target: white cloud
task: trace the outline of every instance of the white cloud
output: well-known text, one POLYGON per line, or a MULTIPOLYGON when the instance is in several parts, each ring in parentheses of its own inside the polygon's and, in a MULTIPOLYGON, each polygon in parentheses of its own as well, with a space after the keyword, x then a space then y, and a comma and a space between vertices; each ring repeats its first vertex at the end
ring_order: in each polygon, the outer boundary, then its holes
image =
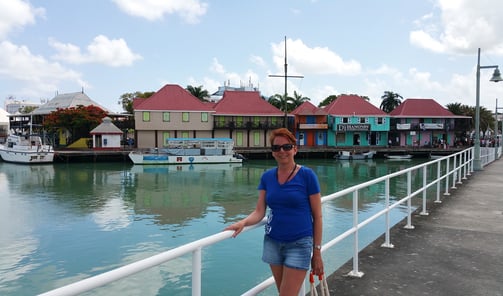
POLYGON ((440 19, 437 20, 429 15, 415 22, 419 28, 411 32, 409 39, 412 44, 436 52, 448 52, 464 54, 468 53, 472 54, 476 48, 480 47, 492 52, 499 54, 503 54, 503 31, 499 29, 503 26, 503 20, 500 15, 503 15, 503 2, 499 1, 483 0, 476 1, 466 0, 460 0, 456 1, 448 0, 437 0, 437 6, 440 12, 440 19))
MULTIPOLYGON (((287 39, 287 63, 296 66, 289 68, 289 75, 326 74, 355 75, 361 71, 361 67, 360 63, 354 60, 348 60, 346 61, 327 47, 317 47, 311 48, 304 44, 302 40, 295 40, 287 39)), ((285 49, 285 45, 284 41, 278 44, 272 44, 273 60, 278 69, 284 69, 285 49)))
POLYGON ((11 0, 7 1, 0 1, 0 40, 5 38, 11 31, 17 28, 21 28, 26 25, 34 24, 36 16, 44 16, 45 10, 41 8, 34 8, 27 2, 19 0, 11 0))
POLYGON ((142 58, 140 55, 133 53, 124 40, 125 39, 112 39, 112 40, 105 36, 99 34, 87 47, 87 52, 83 54, 78 46, 71 44, 65 44, 51 39, 49 43, 58 53, 52 57, 55 59, 73 64, 92 63, 98 63, 114 67, 127 66, 131 66, 133 62, 142 58))
POLYGON ((50 62, 43 57, 32 54, 28 48, 24 46, 18 46, 8 41, 0 42, 0 77, 4 77, 15 81, 19 81, 26 85, 31 90, 23 94, 39 97, 41 93, 53 92, 58 89, 57 85, 62 81, 67 81, 76 83, 80 86, 87 86, 87 83, 81 79, 81 74, 72 70, 67 69, 60 64, 55 62, 50 62))
POLYGON ((150 21, 162 20, 165 14, 178 14, 186 23, 198 23, 200 17, 206 14, 208 4, 197 0, 113 0, 121 10, 130 15, 144 18, 150 21))

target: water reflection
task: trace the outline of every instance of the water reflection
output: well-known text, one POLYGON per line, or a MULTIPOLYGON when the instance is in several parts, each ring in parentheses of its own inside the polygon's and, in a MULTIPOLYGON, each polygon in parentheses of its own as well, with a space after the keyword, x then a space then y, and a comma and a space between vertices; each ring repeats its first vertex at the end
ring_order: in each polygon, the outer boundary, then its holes
MULTIPOLYGON (((250 161, 243 164, 164 166, 134 166, 126 163, 74 164, 61 164, 28 166, 0 163, 0 295, 33 295, 152 255, 220 231, 232 221, 250 213, 256 205, 258 180, 264 171, 276 165, 274 161, 250 161)), ((222 278, 240 274, 240 269, 245 264, 250 275, 236 280, 236 285, 230 286, 228 295, 237 295, 257 282, 259 277, 268 276, 267 266, 260 264, 261 232, 257 231, 206 250, 204 268, 212 271, 204 275, 205 295, 217 295, 222 289, 222 278), (236 264, 227 254, 238 249, 243 253, 240 264, 236 264)), ((297 163, 313 168, 319 177, 323 196, 421 162, 387 162, 383 160, 344 162, 330 159, 310 160, 299 159, 297 163)), ((126 294, 130 291, 144 291, 143 295, 186 295, 190 284, 190 257, 181 259, 104 288, 107 295, 126 294)), ((352 208, 351 196, 323 205, 327 237, 342 230, 346 223, 351 223, 348 213, 352 208)), ((382 206, 382 184, 359 191, 359 208, 370 215, 382 206)), ((398 197, 405 192, 406 179, 397 179, 391 183, 392 194, 398 197)), ((421 172, 414 172, 413 183, 420 183, 421 172)))

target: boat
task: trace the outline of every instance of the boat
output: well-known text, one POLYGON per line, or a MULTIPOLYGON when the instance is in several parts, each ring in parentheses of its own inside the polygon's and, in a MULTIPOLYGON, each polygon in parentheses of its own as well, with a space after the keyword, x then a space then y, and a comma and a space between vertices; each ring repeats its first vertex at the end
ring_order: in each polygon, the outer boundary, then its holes
POLYGON ((7 137, 5 144, 0 145, 0 155, 4 162, 27 164, 35 164, 52 163, 54 158, 54 148, 50 145, 44 144, 41 137, 37 135, 20 135, 12 134, 7 137))
POLYGON ((410 154, 385 154, 385 156, 387 159, 394 160, 408 160, 412 158, 413 156, 410 154))
POLYGON ((361 152, 341 151, 333 157, 337 158, 335 159, 344 160, 363 160, 372 159, 373 157, 376 153, 375 151, 361 152))
POLYGON ((244 157, 236 153, 233 148, 234 144, 233 140, 229 138, 168 138, 166 141, 166 146, 162 148, 151 148, 144 150, 136 150, 129 153, 129 157, 134 164, 195 164, 226 163, 242 163, 244 157))

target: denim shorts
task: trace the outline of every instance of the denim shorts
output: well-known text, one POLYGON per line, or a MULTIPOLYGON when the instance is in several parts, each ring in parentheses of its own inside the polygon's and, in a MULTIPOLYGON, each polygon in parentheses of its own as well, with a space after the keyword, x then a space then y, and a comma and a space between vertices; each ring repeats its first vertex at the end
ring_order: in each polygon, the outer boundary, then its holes
POLYGON ((296 269, 309 270, 311 261, 313 244, 313 238, 310 236, 305 237, 292 242, 283 243, 270 238, 269 236, 265 235, 264 238, 262 260, 266 263, 273 265, 282 265, 287 267, 296 269))

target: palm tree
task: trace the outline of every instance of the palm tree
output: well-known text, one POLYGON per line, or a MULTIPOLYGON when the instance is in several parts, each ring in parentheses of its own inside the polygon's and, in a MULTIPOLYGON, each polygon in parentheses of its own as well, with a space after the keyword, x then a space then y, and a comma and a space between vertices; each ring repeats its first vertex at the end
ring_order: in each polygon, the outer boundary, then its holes
POLYGON ((186 90, 190 92, 193 96, 197 97, 200 101, 204 102, 208 102, 209 101, 208 99, 210 96, 208 91, 207 90, 203 90, 203 86, 193 87, 192 85, 188 85, 186 88, 186 90))
POLYGON ((283 112, 288 113, 290 109, 289 105, 293 104, 292 103, 292 98, 287 96, 286 100, 285 101, 285 96, 280 94, 276 94, 272 96, 270 96, 268 101, 269 103, 279 109, 283 112), (286 106, 286 111, 285 109, 286 106))
POLYGON ((382 101, 380 107, 380 109, 387 113, 389 113, 401 104, 401 100, 404 98, 402 96, 396 93, 389 91, 385 91, 383 95, 384 96, 381 96, 382 101))
POLYGON ((309 97, 305 97, 295 91, 294 90, 294 95, 291 99, 291 103, 289 106, 289 111, 292 111, 302 104, 307 101, 311 101, 309 97))

